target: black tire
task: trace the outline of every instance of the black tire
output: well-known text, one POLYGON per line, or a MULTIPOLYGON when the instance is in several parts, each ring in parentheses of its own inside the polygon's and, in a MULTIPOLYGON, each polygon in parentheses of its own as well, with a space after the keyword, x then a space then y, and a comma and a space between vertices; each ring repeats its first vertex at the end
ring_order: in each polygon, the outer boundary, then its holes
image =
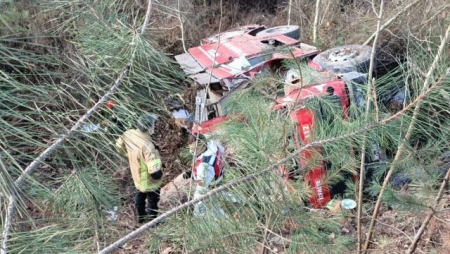
POLYGON ((291 25, 287 26, 280 26, 269 28, 268 28, 257 33, 256 36, 269 36, 284 35, 293 39, 299 40, 300 38, 300 30, 299 26, 296 26, 291 25))
POLYGON ((344 46, 336 47, 325 51, 321 53, 314 57, 313 62, 321 66, 323 70, 328 71, 332 71, 340 73, 346 73, 355 71, 363 73, 368 73, 370 63, 370 59, 372 50, 371 47, 363 45, 346 45, 344 46))

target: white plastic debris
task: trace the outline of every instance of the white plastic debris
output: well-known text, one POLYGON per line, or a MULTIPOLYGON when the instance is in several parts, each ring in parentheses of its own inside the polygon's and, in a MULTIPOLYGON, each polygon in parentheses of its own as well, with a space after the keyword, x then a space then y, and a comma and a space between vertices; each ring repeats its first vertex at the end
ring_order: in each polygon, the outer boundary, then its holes
POLYGON ((356 208, 357 204, 355 203, 357 202, 351 199, 343 199, 341 202, 341 206, 343 209, 350 210, 356 208))
POLYGON ((100 129, 101 125, 100 123, 96 124, 90 123, 86 123, 82 125, 81 128, 82 131, 87 132, 89 133, 94 132, 100 129))
POLYGON ((107 216, 107 221, 117 221, 118 217, 118 207, 116 206, 112 207, 111 209, 107 209, 105 212, 105 213, 107 216))
POLYGON ((172 111, 172 116, 176 119, 188 119, 192 116, 191 115, 187 110, 183 109, 178 109, 180 110, 176 110, 172 111))

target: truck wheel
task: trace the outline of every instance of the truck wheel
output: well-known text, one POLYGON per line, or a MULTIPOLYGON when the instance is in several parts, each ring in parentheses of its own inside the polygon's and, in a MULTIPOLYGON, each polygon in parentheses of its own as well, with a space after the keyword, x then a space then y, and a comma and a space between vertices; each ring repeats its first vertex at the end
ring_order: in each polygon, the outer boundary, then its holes
POLYGON ((291 25, 287 26, 279 26, 262 30, 263 31, 257 33, 256 36, 271 36, 284 35, 293 39, 299 40, 300 38, 300 30, 299 26, 296 26, 291 25))
POLYGON ((363 73, 367 73, 369 69, 371 52, 371 47, 363 45, 346 45, 327 50, 321 53, 314 57, 313 62, 321 66, 323 70, 328 71, 332 71, 342 73, 346 73, 350 72, 355 71, 363 73))

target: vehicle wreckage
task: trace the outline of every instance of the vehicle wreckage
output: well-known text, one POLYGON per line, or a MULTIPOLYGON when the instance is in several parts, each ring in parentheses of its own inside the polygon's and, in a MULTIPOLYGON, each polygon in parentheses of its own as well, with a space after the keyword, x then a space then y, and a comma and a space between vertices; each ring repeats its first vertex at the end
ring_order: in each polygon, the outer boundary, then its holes
MULTIPOLYGON (((247 87, 253 79, 262 74, 280 70, 283 60, 292 59, 307 61, 309 68, 315 72, 314 84, 303 84, 299 69, 284 70, 286 83, 284 91, 285 95, 277 100, 274 110, 279 110, 308 101, 312 98, 320 98, 334 104, 340 111, 344 119, 348 118, 348 110, 351 104, 361 107, 365 106, 364 96, 355 84, 366 85, 370 61, 371 47, 360 45, 350 45, 337 47, 321 52, 316 47, 299 42, 300 32, 298 26, 284 26, 269 28, 259 25, 250 25, 221 33, 202 40, 201 45, 189 49, 187 53, 174 57, 187 75, 203 88, 197 91, 193 132, 205 134, 214 131, 217 125, 227 120, 227 116, 223 104, 229 94, 237 90, 247 87)), ((304 178, 307 183, 313 190, 309 200, 312 207, 317 208, 325 206, 335 195, 344 193, 342 187, 330 186, 324 182, 330 164, 324 160, 305 173, 304 178)), ((329 118, 319 103, 318 108, 313 109, 302 106, 289 109, 290 118, 295 127, 294 138, 297 147, 311 142, 312 132, 319 118, 329 118)), ((306 166, 316 152, 320 152, 320 148, 312 148, 300 153, 297 159, 300 167, 306 166)), ((374 146, 366 162, 373 164, 381 161, 380 147, 374 146)))

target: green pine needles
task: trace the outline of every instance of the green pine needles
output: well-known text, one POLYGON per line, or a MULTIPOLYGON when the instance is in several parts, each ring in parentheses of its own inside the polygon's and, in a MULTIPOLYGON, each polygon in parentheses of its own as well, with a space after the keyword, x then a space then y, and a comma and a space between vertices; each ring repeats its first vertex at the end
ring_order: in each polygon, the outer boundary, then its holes
MULTIPOLYGON (((0 7, 5 12, 0 18, 0 81, 0 223, 3 233, 3 253, 97 253, 136 228, 131 224, 131 180, 126 177, 126 160, 115 151, 114 142, 122 130, 116 126, 116 119, 120 119, 124 128, 130 128, 143 110, 158 113, 163 121, 169 112, 162 106, 162 97, 181 92, 182 73, 169 57, 156 48, 152 31, 140 34, 146 12, 129 1, 96 0, 76 1, 45 0, 31 5, 21 1, 2 1, 0 7), (113 112, 102 105, 72 136, 63 136, 119 80, 120 86, 111 98, 117 102, 113 112), (67 138, 18 186, 15 182, 38 156, 61 137, 67 138), (28 24, 43 19, 42 34, 35 35, 28 24), (17 209, 11 218, 6 216, 11 206, 17 209)), ((141 250, 153 253, 171 248, 176 253, 349 253, 356 249, 354 214, 343 210, 336 212, 311 208, 309 200, 312 190, 305 181, 305 176, 312 168, 325 162, 329 165, 324 183, 334 185, 340 183, 347 189, 335 199, 357 199, 357 185, 351 177, 359 172, 361 149, 365 144, 367 157, 363 203, 362 232, 366 233, 385 177, 392 167, 393 175, 381 198, 384 210, 391 209, 400 216, 414 218, 420 224, 421 215, 433 206, 444 175, 450 167, 449 141, 450 137, 450 63, 448 47, 444 49, 436 67, 428 74, 437 53, 443 31, 430 30, 429 42, 420 42, 406 35, 409 44, 405 59, 394 69, 376 78, 373 91, 367 94, 367 85, 351 84, 355 91, 370 103, 367 118, 364 104, 358 106, 352 101, 346 119, 340 110, 322 98, 312 99, 282 110, 273 111, 275 100, 284 94, 286 85, 282 71, 257 77, 250 88, 231 94, 225 105, 229 118, 215 137, 225 145, 230 155, 222 185, 234 183, 232 187, 203 201, 208 206, 220 206, 226 213, 225 217, 210 216, 194 218, 191 206, 171 216, 133 242, 141 250), (295 144, 296 127, 288 114, 298 107, 307 107, 314 111, 321 105, 330 118, 317 118, 309 150, 315 149, 314 157, 302 167, 297 152, 308 144, 295 144), (280 170, 282 165, 291 170, 291 181, 285 181, 280 170), (246 181, 240 181, 245 177, 268 169, 268 172, 246 181), (379 151, 382 160, 370 163, 379 151), (277 163, 288 157, 292 158, 283 163, 277 163), (408 182, 408 188, 398 182, 408 182)), ((322 83, 305 62, 286 61, 279 69, 297 68, 303 84, 322 83)), ((374 226, 371 249, 390 249, 394 243, 384 241, 383 224, 374 226)), ((396 230, 412 239, 415 233, 413 226, 396 230)), ((439 251, 442 241, 433 246, 439 251)), ((437 206, 436 211, 443 211, 442 206, 437 206)))

